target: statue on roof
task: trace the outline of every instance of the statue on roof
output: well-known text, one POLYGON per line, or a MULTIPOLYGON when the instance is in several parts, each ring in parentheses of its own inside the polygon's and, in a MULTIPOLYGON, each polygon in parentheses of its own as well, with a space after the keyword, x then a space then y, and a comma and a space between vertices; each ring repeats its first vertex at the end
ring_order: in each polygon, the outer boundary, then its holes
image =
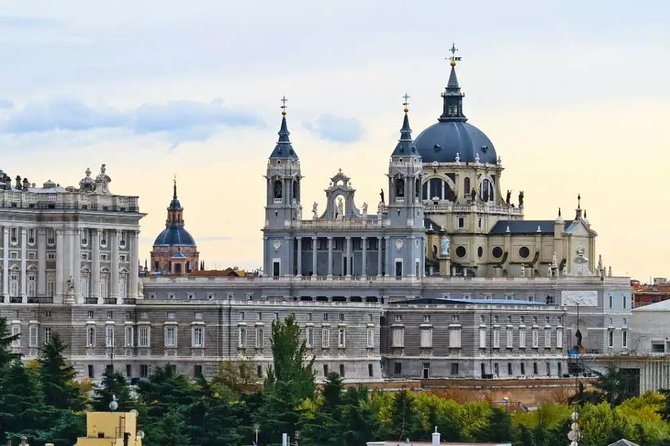
POLYGON ((511 201, 511 191, 509 190, 508 189, 506 193, 506 197, 505 201, 507 205, 509 205, 511 201))
POLYGON ((380 201, 381 203, 385 203, 384 191, 382 188, 380 191, 380 201))
POLYGON ((318 217, 317 213, 318 211, 318 203, 316 202, 314 202, 312 207, 313 219, 317 219, 318 217))
POLYGON ((106 164, 101 164, 100 172, 97 176, 95 180, 95 192, 101 194, 110 194, 108 185, 111 181, 111 179, 106 173, 106 164))
POLYGON ((338 200, 337 204, 336 219, 340 220, 344 219, 344 208, 343 201, 342 197, 339 197, 338 200))
POLYGON ((518 198, 520 208, 524 206, 524 192, 520 190, 518 198))

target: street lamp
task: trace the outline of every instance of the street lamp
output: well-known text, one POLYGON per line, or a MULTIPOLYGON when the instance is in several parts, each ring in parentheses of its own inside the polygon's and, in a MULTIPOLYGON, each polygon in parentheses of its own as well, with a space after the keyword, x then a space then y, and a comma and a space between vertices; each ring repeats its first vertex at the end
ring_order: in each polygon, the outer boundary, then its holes
POLYGON ((253 426, 255 434, 255 445, 258 446, 259 442, 259 436, 260 428, 260 424, 256 423, 253 426))

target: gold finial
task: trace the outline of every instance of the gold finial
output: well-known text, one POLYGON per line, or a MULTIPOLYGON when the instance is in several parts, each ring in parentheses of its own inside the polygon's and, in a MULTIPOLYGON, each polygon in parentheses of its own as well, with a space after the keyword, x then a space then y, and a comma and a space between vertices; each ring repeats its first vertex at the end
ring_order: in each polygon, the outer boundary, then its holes
POLYGON ((280 107, 282 110, 281 114, 284 116, 287 114, 287 107, 286 103, 288 100, 284 95, 280 101, 282 102, 282 106, 280 107))
POLYGON ((455 43, 452 42, 452 47, 448 50, 451 54, 451 56, 445 59, 450 61, 450 64, 453 68, 456 64, 456 62, 461 60, 461 57, 455 56, 456 52, 459 51, 455 46, 455 43))
POLYGON ((406 113, 408 113, 409 109, 408 110, 410 96, 406 92, 404 96, 403 95, 404 103, 403 101, 404 111, 406 113))

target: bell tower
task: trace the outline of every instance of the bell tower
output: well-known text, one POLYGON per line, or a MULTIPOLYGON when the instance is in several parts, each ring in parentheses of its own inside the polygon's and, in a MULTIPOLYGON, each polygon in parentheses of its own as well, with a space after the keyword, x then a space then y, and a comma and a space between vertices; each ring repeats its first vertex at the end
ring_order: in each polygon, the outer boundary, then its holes
POLYGON ((402 127, 400 131, 400 138, 391 156, 388 173, 389 187, 387 213, 389 238, 391 242, 388 252, 387 265, 391 266, 389 273, 397 276, 421 277, 424 273, 424 265, 425 233, 424 228, 423 203, 421 199, 421 192, 423 172, 422 160, 413 143, 408 115, 409 96, 405 93, 404 100, 404 114, 402 127))
POLYGON ((266 175, 266 197, 264 235, 264 269, 267 275, 280 276, 291 274, 288 267, 293 252, 290 248, 290 232, 294 222, 301 218, 301 206, 300 202, 301 180, 300 161, 292 146, 289 136, 286 117, 287 113, 287 100, 284 96, 281 101, 282 118, 277 143, 268 160, 266 175))

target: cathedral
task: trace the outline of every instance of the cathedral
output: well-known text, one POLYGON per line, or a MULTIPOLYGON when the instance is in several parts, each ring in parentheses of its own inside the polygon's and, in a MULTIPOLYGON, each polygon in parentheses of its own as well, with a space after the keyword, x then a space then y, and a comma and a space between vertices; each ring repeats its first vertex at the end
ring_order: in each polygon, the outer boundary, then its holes
POLYGON ((269 154, 265 175, 266 193, 264 203, 262 274, 213 276, 202 270, 195 238, 187 232, 175 181, 165 227, 152 245, 151 264, 138 279, 138 236, 141 217, 137 198, 111 194, 105 165, 94 179, 89 169, 78 186, 62 187, 48 180, 42 187, 0 172, 0 216, 2 260, 0 312, 18 338, 11 347, 28 361, 37 357, 40 345, 58 331, 69 344, 68 353, 80 377, 98 380, 107 366, 117 368, 132 382, 147 378, 155 367, 170 367, 189 376, 212 376, 223 363, 250 363, 260 383, 272 362, 270 337, 272 322, 292 315, 297 319, 318 380, 335 371, 347 382, 428 379, 567 378, 580 371, 573 352, 599 357, 631 351, 629 328, 632 304, 629 278, 613 276, 596 257, 595 235, 578 198, 574 218, 563 218, 561 211, 548 220, 525 220, 523 192, 514 201, 502 182, 503 163, 490 138, 466 120, 456 69, 458 59, 452 46, 451 69, 436 122, 413 138, 406 99, 398 143, 389 149, 388 172, 375 208, 356 201, 350 177, 340 170, 330 178, 323 206, 301 202, 303 166, 290 138, 286 107, 282 107, 279 137, 269 154))

